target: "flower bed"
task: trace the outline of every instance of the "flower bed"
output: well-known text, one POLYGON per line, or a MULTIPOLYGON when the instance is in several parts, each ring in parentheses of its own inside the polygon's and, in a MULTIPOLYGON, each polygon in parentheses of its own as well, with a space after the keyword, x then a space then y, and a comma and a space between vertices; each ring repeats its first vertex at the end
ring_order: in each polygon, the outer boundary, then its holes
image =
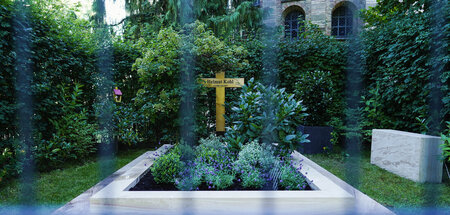
POLYGON ((393 214, 392 212, 336 177, 296 151, 292 153, 292 162, 297 168, 302 163, 301 173, 306 176, 306 180, 313 190, 294 191, 290 190, 234 191, 217 191, 213 190, 203 191, 130 191, 142 178, 146 173, 150 172, 150 168, 157 157, 166 153, 171 146, 165 144, 155 152, 149 152, 132 162, 132 166, 123 173, 119 173, 112 182, 108 182, 106 186, 89 193, 90 198, 89 209, 91 214, 184 214, 265 214, 269 212, 273 214, 326 214, 393 214))
POLYGON ((273 145, 261 144, 255 141, 243 146, 241 151, 234 153, 221 138, 214 136, 210 136, 209 138, 200 140, 200 144, 194 148, 184 145, 177 145, 169 152, 158 157, 150 168, 152 170, 145 175, 135 187, 130 190, 225 190, 299 190, 310 189, 304 176, 299 171, 302 165, 294 166, 291 156, 284 149, 279 149, 273 145))

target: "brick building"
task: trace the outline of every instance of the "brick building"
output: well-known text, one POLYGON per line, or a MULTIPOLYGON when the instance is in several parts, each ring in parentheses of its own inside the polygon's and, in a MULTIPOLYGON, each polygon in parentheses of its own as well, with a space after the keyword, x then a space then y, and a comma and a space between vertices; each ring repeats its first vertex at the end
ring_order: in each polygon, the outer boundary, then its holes
POLYGON ((261 0, 257 3, 263 8, 272 10, 271 15, 275 18, 275 22, 279 25, 285 25, 285 35, 288 37, 297 37, 299 29, 297 20, 302 19, 317 25, 327 34, 336 36, 338 38, 345 38, 350 34, 351 34, 356 24, 355 18, 358 10, 370 7, 376 5, 376 0, 261 0))

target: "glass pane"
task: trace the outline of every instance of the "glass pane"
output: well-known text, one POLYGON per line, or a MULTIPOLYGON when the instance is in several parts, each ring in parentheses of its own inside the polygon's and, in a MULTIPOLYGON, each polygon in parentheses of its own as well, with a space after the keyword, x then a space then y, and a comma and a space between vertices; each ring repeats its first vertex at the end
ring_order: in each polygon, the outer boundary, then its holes
POLYGON ((342 7, 339 7, 339 8, 335 10, 335 16, 341 16, 342 14, 342 7))
POLYGON ((347 24, 346 22, 347 26, 352 26, 353 22, 353 17, 347 17, 347 24))
POLYGON ((339 26, 345 26, 345 18, 339 18, 339 26))
POLYGON ((337 28, 333 28, 332 31, 332 35, 336 36, 337 34, 337 28))
POLYGON ((345 28, 339 28, 339 32, 338 35, 341 36, 345 35, 345 28))
POLYGON ((338 19, 335 17, 333 17, 332 20, 332 26, 336 26, 338 23, 338 19))

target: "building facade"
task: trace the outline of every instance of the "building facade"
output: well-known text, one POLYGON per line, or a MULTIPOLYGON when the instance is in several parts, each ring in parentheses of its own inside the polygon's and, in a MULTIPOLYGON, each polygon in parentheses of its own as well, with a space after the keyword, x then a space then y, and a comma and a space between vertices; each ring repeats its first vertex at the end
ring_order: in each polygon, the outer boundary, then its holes
POLYGON ((302 20, 309 21, 317 26, 328 35, 332 35, 338 38, 345 38, 352 33, 354 28, 357 24, 356 20, 356 16, 359 10, 367 8, 376 5, 376 0, 261 0, 259 3, 262 8, 269 9, 272 11, 272 16, 277 20, 274 20, 277 24, 285 26, 285 36, 294 38, 297 37, 299 29, 299 24, 298 20, 302 20))

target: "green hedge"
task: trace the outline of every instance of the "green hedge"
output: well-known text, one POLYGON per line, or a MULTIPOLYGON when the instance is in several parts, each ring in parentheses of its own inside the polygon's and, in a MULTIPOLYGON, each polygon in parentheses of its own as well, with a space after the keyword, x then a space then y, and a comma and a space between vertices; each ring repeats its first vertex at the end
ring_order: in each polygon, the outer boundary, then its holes
POLYGON ((364 84, 365 84, 363 117, 364 132, 369 135, 372 128, 387 128, 422 133, 430 133, 431 95, 432 86, 430 82, 432 73, 438 71, 441 75, 437 79, 437 87, 442 96, 440 119, 438 131, 444 129, 444 122, 449 120, 450 100, 449 81, 450 73, 448 67, 449 57, 448 53, 449 25, 445 23, 449 16, 449 9, 448 4, 434 9, 430 8, 430 1, 421 1, 417 3, 399 3, 395 1, 380 1, 377 6, 364 12, 363 16, 367 24, 362 36, 365 51, 362 57, 365 61, 364 84), (441 16, 441 20, 435 20, 437 16, 441 16), (389 6, 393 10, 386 10, 389 6))
POLYGON ((339 41, 332 37, 324 34, 318 27, 307 22, 304 22, 304 31, 299 35, 299 39, 292 41, 288 39, 280 41, 279 64, 279 70, 280 86, 295 94, 298 100, 302 100, 304 105, 307 109, 306 111, 309 115, 305 117, 305 124, 312 126, 338 126, 337 122, 342 120, 344 105, 345 75, 347 62, 346 56, 347 50, 347 43, 344 41, 339 41))
MULTIPOLYGON (((17 64, 14 35, 15 29, 26 29, 29 35, 29 49, 21 52, 29 54, 29 59, 26 59, 32 71, 31 84, 29 93, 33 102, 32 110, 34 114, 32 119, 34 143, 33 150, 36 163, 40 170, 47 170, 59 167, 73 161, 81 161, 94 151, 97 146, 94 136, 97 129, 97 121, 94 111, 93 105, 96 101, 96 87, 97 59, 96 54, 97 44, 91 32, 94 26, 90 21, 77 18, 74 12, 75 8, 69 8, 63 3, 58 1, 50 3, 39 1, 33 2, 27 11, 20 9, 19 2, 7 1, 0 2, 0 65, 1 69, 0 80, 0 160, 2 164, 0 168, 0 180, 4 180, 15 176, 21 172, 21 163, 17 161, 23 150, 18 141, 18 108, 28 104, 19 104, 17 100, 16 91, 20 90, 16 84, 17 64), (19 19, 25 14, 28 19, 19 19)), ((115 40, 112 47, 114 62, 113 66, 114 80, 124 93, 124 103, 130 103, 137 90, 137 77, 136 72, 131 70, 131 66, 139 55, 137 48, 130 43, 115 40)), ((131 112, 125 108, 117 108, 115 128, 122 130, 117 138, 120 142, 127 143, 133 142, 134 128, 125 118, 135 119, 124 112, 131 112)))

